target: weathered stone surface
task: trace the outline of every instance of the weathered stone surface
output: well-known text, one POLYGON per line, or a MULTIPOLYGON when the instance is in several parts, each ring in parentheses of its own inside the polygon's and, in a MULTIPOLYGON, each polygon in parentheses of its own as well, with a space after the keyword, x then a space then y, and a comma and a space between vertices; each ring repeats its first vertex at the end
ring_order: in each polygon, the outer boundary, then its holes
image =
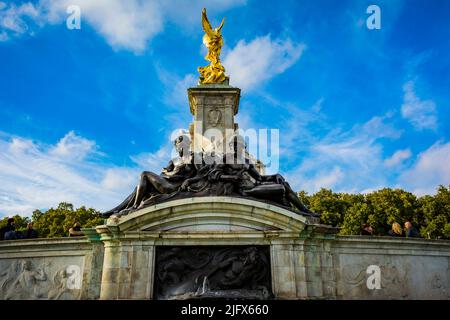
MULTIPOLYGON (((217 136, 216 131, 220 133, 222 139, 226 139, 227 135, 233 134, 237 126, 234 122, 234 116, 238 111, 240 95, 240 89, 225 85, 217 86, 201 86, 190 88, 188 92, 190 108, 191 112, 194 117, 194 121, 191 125, 190 130, 193 143, 192 151, 197 152, 210 149, 211 135, 217 136)), ((225 147, 222 141, 215 140, 217 148, 225 147)))
POLYGON ((247 199, 227 197, 209 197, 178 200, 145 208, 122 217, 109 219, 107 224, 87 231, 88 238, 41 239, 6 241, 0 241, 0 299, 153 299, 155 272, 155 251, 158 246, 266 246, 270 247, 271 283, 274 298, 282 299, 450 299, 450 240, 403 239, 380 237, 335 237, 335 229, 313 223, 314 221, 279 207, 247 199), (367 287, 369 265, 380 267, 381 288, 372 290, 367 287), (81 289, 70 289, 72 271, 68 270, 69 265, 80 267, 81 289))
POLYGON ((113 228, 117 227, 120 232, 125 232, 131 229, 138 231, 178 231, 182 232, 219 231, 259 231, 282 230, 300 233, 305 225, 310 223, 312 218, 299 215, 291 211, 269 204, 243 198, 227 197, 200 197, 176 200, 147 207, 118 218, 108 219, 107 228, 113 228))
POLYGON ((103 260, 93 256, 95 252, 102 258, 102 249, 91 243, 85 238, 58 238, 51 239, 16 240, 0 242, 0 299, 96 299, 99 295, 99 279, 103 260))
POLYGON ((337 282, 337 297, 345 299, 448 299, 450 295, 450 241, 438 241, 418 239, 396 239, 384 237, 342 237, 337 240, 333 249, 337 260, 335 267, 337 282), (378 266, 381 271, 381 289, 369 290, 366 283, 369 276, 366 269, 370 266, 378 266))

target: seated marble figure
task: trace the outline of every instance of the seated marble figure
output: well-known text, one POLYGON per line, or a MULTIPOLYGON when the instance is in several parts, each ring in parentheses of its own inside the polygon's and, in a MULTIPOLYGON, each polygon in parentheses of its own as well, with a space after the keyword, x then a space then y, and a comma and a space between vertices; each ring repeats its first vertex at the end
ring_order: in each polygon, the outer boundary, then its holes
POLYGON ((147 171, 141 173, 139 183, 132 193, 120 204, 116 207, 103 214, 106 218, 113 214, 124 215, 131 211, 139 209, 149 205, 179 198, 209 196, 230 196, 252 198, 256 200, 271 203, 288 208, 303 215, 318 217, 318 215, 310 211, 301 201, 297 195, 281 175, 264 175, 260 174, 254 164, 245 154, 245 146, 234 143, 234 154, 230 155, 215 155, 213 162, 207 155, 195 155, 190 150, 190 140, 188 135, 181 135, 173 142, 179 156, 169 162, 168 166, 163 169, 160 175, 147 171))

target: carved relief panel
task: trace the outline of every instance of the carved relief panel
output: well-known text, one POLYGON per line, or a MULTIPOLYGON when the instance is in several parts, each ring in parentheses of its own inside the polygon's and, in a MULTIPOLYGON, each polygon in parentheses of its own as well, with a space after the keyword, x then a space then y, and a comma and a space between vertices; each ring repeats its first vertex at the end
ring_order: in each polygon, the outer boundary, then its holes
POLYGON ((39 258, 25 258, 23 259, 6 259, 1 261, 0 270, 0 299, 7 300, 19 300, 37 299, 41 300, 56 299, 68 300, 79 299, 81 294, 82 276, 81 261, 60 261, 56 258, 51 259, 39 258))
POLYGON ((271 280, 271 273, 269 248, 265 246, 244 246, 224 247, 220 246, 210 247, 164 247, 157 247, 156 254, 154 298, 159 299, 169 299, 210 298, 216 297, 225 298, 241 298, 266 299, 272 297, 271 280))

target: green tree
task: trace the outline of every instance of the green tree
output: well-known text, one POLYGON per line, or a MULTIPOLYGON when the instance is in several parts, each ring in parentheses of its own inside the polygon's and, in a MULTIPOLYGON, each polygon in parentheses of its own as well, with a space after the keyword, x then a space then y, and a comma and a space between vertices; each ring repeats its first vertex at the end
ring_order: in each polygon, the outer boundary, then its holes
POLYGON ((419 225, 420 221, 415 214, 418 205, 416 196, 409 192, 399 189, 384 188, 366 195, 366 200, 368 207, 369 214, 367 222, 369 224, 374 228, 376 234, 382 235, 386 235, 390 228, 393 222, 397 222, 402 225, 407 220, 411 221, 414 225, 419 225))
POLYGON ((37 210, 34 211, 32 217, 34 223, 34 227, 38 232, 40 237, 50 238, 53 237, 63 237, 68 236, 68 230, 77 222, 79 222, 83 228, 92 227, 103 224, 103 219, 97 210, 90 208, 88 209, 83 206, 77 209, 74 209, 72 204, 63 202, 59 204, 57 208, 51 208, 44 212, 37 210))
POLYGON ((450 239, 450 186, 446 187, 440 185, 435 196, 426 195, 418 199, 419 206, 417 209, 417 215, 423 223, 420 229, 421 235, 426 238, 445 238, 450 239))
POLYGON ((344 193, 335 193, 328 189, 323 188, 313 195, 309 197, 305 191, 299 192, 299 196, 304 203, 306 205, 313 211, 321 214, 321 223, 328 224, 335 226, 341 226, 344 220, 344 217, 347 211, 352 205, 352 204, 363 200, 363 195, 355 195, 344 193))
MULTIPOLYGON (((15 226, 16 230, 22 230, 26 229, 28 223, 31 221, 30 218, 26 217, 18 216, 20 215, 16 215, 11 218, 14 218, 15 222, 15 226)), ((10 217, 5 217, 0 220, 0 229, 6 226, 7 224, 7 222, 10 217)))
POLYGON ((450 238, 450 187, 440 186, 434 196, 425 196, 418 198, 412 193, 399 189, 386 188, 363 195, 359 194, 334 193, 330 190, 322 189, 315 194, 309 195, 303 191, 299 192, 300 199, 313 211, 321 214, 321 223, 341 227, 340 235, 351 235, 360 234, 362 225, 367 224, 371 225, 377 235, 386 235, 394 221, 402 224, 409 219, 416 227, 424 238, 450 238))
POLYGON ((371 209, 365 201, 365 199, 363 199, 357 202, 356 202, 349 208, 345 214, 343 223, 340 232, 341 235, 359 235, 361 231, 362 226, 368 222, 371 215, 371 209))
POLYGON ((309 193, 303 190, 302 190, 297 193, 297 194, 300 199, 304 205, 306 205, 309 209, 310 205, 310 199, 312 197, 307 194, 309 193))
MULTIPOLYGON (((312 195, 302 191, 298 194, 303 203, 313 211, 321 214, 321 223, 341 227, 340 235, 349 235, 360 234, 362 225, 367 223, 373 227, 376 235, 386 235, 393 222, 404 223, 407 219, 416 226, 423 237, 431 239, 441 238, 450 239, 450 187, 440 186, 434 196, 427 195, 419 198, 409 192, 399 189, 386 188, 366 194, 335 193, 327 189, 323 189, 312 195)), ((57 208, 52 208, 46 211, 35 210, 32 215, 33 226, 39 233, 39 237, 64 237, 68 235, 68 231, 77 221, 84 227, 92 227, 103 224, 103 219, 98 211, 83 206, 76 209, 69 203, 61 202, 57 208)), ((17 230, 24 230, 31 218, 14 215, 17 230)), ((0 229, 7 224, 7 217, 0 220, 0 229)))

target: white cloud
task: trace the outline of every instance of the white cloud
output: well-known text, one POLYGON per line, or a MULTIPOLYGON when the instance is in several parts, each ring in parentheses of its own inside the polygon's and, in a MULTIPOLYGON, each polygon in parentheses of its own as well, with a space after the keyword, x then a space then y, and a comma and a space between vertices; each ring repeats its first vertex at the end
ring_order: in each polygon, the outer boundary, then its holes
POLYGON ((68 132, 49 152, 52 155, 60 157, 66 160, 83 160, 88 154, 92 153, 96 150, 96 146, 95 142, 76 135, 73 131, 68 132))
POLYGON ((230 84, 239 87, 248 92, 265 81, 283 72, 294 64, 298 60, 305 49, 305 45, 301 43, 295 43, 289 39, 271 39, 270 34, 262 37, 258 37, 248 43, 244 40, 240 40, 234 48, 226 53, 223 63, 227 73, 230 77, 230 84))
POLYGON ((198 0, 194 1, 178 0, 159 0, 160 4, 168 19, 183 27, 192 27, 196 28, 200 27, 201 13, 202 8, 207 8, 208 17, 213 25, 219 24, 222 18, 218 16, 224 11, 234 7, 245 5, 247 1, 245 0, 198 0))
POLYGON ((323 97, 321 98, 315 102, 311 108, 312 111, 316 113, 319 113, 321 111, 322 107, 322 105, 325 99, 323 97))
MULTIPOLYGON (((241 39, 236 46, 231 50, 226 52, 223 63, 226 69, 226 74, 230 76, 230 84, 248 92, 277 75, 282 73, 296 62, 300 57, 306 45, 299 43, 294 43, 289 39, 284 40, 278 39, 273 40, 268 35, 263 37, 258 37, 247 43, 241 39)), ((158 77, 165 86, 166 90, 165 95, 165 104, 178 106, 187 104, 186 93, 187 88, 197 85, 198 79, 198 75, 191 73, 181 77, 162 68, 157 67, 158 77)), ((321 105, 323 99, 318 101, 314 107, 316 111, 321 105)))
POLYGON ((305 150, 309 148, 309 144, 314 140, 315 132, 321 125, 323 114, 317 112, 317 108, 321 107, 325 100, 323 97, 314 102, 308 109, 289 102, 278 100, 266 92, 259 92, 258 95, 266 100, 268 107, 274 109, 265 111, 274 113, 272 120, 269 126, 261 122, 259 118, 254 116, 255 112, 257 113, 260 107, 247 100, 241 102, 240 110, 236 118, 239 128, 244 130, 253 129, 258 132, 258 137, 261 138, 260 129, 269 129, 268 134, 270 138, 266 140, 259 141, 258 153, 249 150, 255 157, 262 161, 267 165, 266 170, 267 175, 276 173, 280 170, 279 166, 280 162, 285 163, 288 161, 294 162, 305 150), (272 130, 278 130, 277 134, 272 130), (267 145, 267 149, 263 148, 267 145))
POLYGON ((24 3, 18 6, 14 3, 9 5, 9 7, 6 3, 2 2, 0 4, 0 41, 5 41, 9 39, 13 36, 22 35, 20 34, 28 33, 33 34, 28 25, 29 21, 39 22, 39 9, 33 4, 29 2, 28 3, 24 3))
POLYGON ((18 35, 23 34, 29 30, 35 29, 36 25, 40 27, 47 23, 63 25, 68 16, 66 10, 71 5, 78 5, 81 10, 81 26, 88 24, 94 28, 100 35, 104 37, 108 44, 115 49, 124 49, 139 53, 143 51, 154 36, 162 32, 167 21, 183 26, 195 24, 200 28, 201 14, 201 8, 205 5, 212 8, 210 14, 218 14, 222 11, 237 6, 243 5, 247 2, 243 0, 225 1, 220 0, 210 1, 198 1, 194 2, 178 0, 173 1, 161 0, 64 0, 41 0, 35 5, 31 2, 27 2, 18 7, 14 4, 8 5, 4 3, 3 10, 0 6, 0 41, 5 41, 9 39, 9 34, 18 35))
POLYGON ((404 96, 403 103, 401 107, 401 113, 403 117, 409 121, 413 125, 415 129, 420 130, 428 129, 435 130, 437 127, 437 123, 436 108, 435 103, 431 100, 421 100, 416 94, 413 81, 409 81, 403 85, 404 96))
POLYGON ((100 35, 104 37, 108 44, 115 49, 125 49, 133 51, 137 53, 142 52, 150 39, 163 30, 163 14, 158 1, 126 0, 128 1, 116 0, 40 0, 42 12, 50 23, 61 23, 69 16, 66 12, 68 6, 73 5, 79 6, 81 11, 81 26, 86 23, 93 27, 100 35))
POLYGON ((359 192, 388 185, 390 174, 384 166, 383 153, 383 146, 378 142, 379 138, 387 137, 395 139, 401 135, 387 120, 388 116, 374 117, 362 125, 355 125, 351 130, 342 132, 338 127, 322 138, 310 137, 310 140, 296 147, 294 144, 290 144, 291 154, 296 154, 301 147, 307 155, 300 164, 286 174, 295 191, 302 189, 310 192, 316 192, 323 187, 332 189, 337 192, 359 192), (379 132, 379 128, 384 128, 386 133, 379 132))
POLYGON ((174 156, 171 152, 173 149, 171 145, 167 143, 162 146, 157 152, 153 153, 144 153, 131 157, 132 160, 142 168, 145 168, 146 171, 153 171, 158 172, 164 167, 168 164, 169 160, 174 156))
POLYGON ((357 192, 375 185, 381 185, 386 182, 386 178, 383 173, 382 166, 382 146, 371 139, 364 135, 355 135, 347 137, 341 135, 334 137, 327 137, 310 146, 307 157, 297 168, 287 173, 293 185, 296 189, 303 189, 309 192, 316 192, 322 187, 326 187, 331 188, 335 191, 353 191, 357 192))
POLYGON ((198 77, 193 74, 188 74, 182 77, 165 69, 161 68, 157 65, 156 68, 157 74, 160 81, 164 86, 164 90, 162 98, 164 105, 168 108, 164 116, 166 123, 164 127, 165 132, 173 134, 175 132, 180 130, 179 128, 184 127, 193 120, 189 108, 189 103, 187 93, 187 89, 196 85, 198 81, 198 77))
POLYGON ((394 127, 389 123, 385 121, 392 118, 393 114, 389 113, 383 116, 376 116, 374 117, 362 126, 362 130, 369 136, 376 138, 389 138, 396 139, 400 137, 402 133, 402 131, 394 127))
POLYGON ((1 33, 0 31, 0 41, 7 41, 9 38, 8 34, 6 32, 2 31, 1 33))
POLYGON ((307 181, 303 186, 306 190, 319 190, 322 188, 333 188, 337 184, 341 182, 344 177, 344 174, 341 168, 336 166, 328 170, 322 170, 316 173, 313 178, 307 181))
POLYGON ((188 102, 187 93, 187 89, 194 86, 198 83, 198 76, 191 74, 186 74, 183 78, 174 73, 172 73, 163 68, 157 66, 156 69, 159 80, 162 82, 165 88, 164 101, 166 105, 174 107, 178 111, 180 106, 185 107, 188 102))
POLYGON ((101 182, 101 186, 102 186, 108 190, 119 190, 125 186, 131 186, 137 183, 139 177, 136 173, 137 169, 117 168, 107 168, 105 172, 103 179, 101 182))
POLYGON ((110 209, 122 201, 133 189, 137 183, 140 172, 145 169, 159 172, 169 159, 171 146, 169 143, 159 151, 154 154, 148 153, 130 157, 135 160, 135 165, 128 167, 120 167, 98 161, 98 147, 95 142, 79 136, 70 131, 54 145, 47 145, 19 137, 0 136, 0 202, 0 216, 17 214, 30 215, 34 209, 44 209, 54 206, 63 201, 70 202, 77 206, 85 205, 100 210, 110 209))
MULTIPOLYGON (((327 187, 339 192, 366 192, 384 187, 400 187, 418 194, 434 193, 439 184, 448 184, 450 180, 449 176, 450 166, 449 144, 438 143, 420 155, 416 163, 405 171, 406 165, 410 163, 404 161, 412 158, 413 154, 409 149, 398 150, 385 160, 383 153, 384 146, 381 139, 397 139, 404 133, 393 125, 393 113, 374 117, 365 123, 354 125, 351 130, 345 131, 339 126, 324 129, 330 133, 326 136, 314 135, 314 129, 328 123, 326 120, 316 117, 306 110, 299 112, 291 112, 282 129, 286 133, 281 137, 282 153, 285 157, 281 162, 288 160, 292 163, 292 159, 300 163, 285 174, 295 190, 303 189, 309 192, 316 192, 322 187, 327 187), (305 155, 304 160, 298 157, 305 155), (311 132, 309 135, 301 132, 311 132)), ((428 102, 419 100, 413 93, 413 88, 410 84, 404 87, 406 91, 405 100, 415 105, 428 106, 428 102)), ((426 119, 421 121, 430 124, 426 119)), ((314 107, 309 109, 314 112, 314 107)))
POLYGON ((8 150, 14 154, 16 154, 22 152, 31 152, 36 151, 36 150, 35 146, 31 140, 28 140, 16 138, 12 138, 12 140, 9 146, 8 150))
POLYGON ((430 147, 430 148, 419 154, 415 163, 411 168, 403 173, 399 179, 400 185, 406 189, 411 191, 419 195, 428 194, 434 194, 439 184, 446 185, 450 185, 450 142, 445 143, 441 142, 437 142, 430 147))
POLYGON ((280 129, 280 154, 286 157, 294 157, 301 152, 305 151, 305 148, 309 148, 309 143, 315 140, 314 135, 314 129, 309 125, 314 124, 315 129, 320 126, 321 118, 321 114, 315 111, 319 103, 322 104, 323 99, 321 98, 312 105, 309 109, 305 109, 298 106, 287 103, 277 103, 278 107, 283 108, 288 112, 286 117, 283 117, 282 122, 278 125, 280 129))
POLYGON ((409 149, 405 149, 403 150, 398 150, 390 157, 386 159, 385 158, 384 165, 387 167, 392 167, 396 166, 400 164, 405 160, 411 157, 412 154, 410 150, 409 149))

